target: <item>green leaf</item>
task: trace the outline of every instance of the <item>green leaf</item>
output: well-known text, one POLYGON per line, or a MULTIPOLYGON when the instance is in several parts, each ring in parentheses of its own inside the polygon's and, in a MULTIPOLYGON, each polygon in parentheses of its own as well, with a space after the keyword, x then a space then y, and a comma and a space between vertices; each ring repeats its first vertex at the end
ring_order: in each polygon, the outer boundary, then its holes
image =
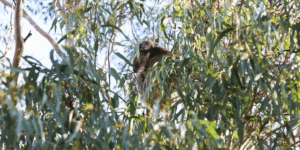
POLYGON ((172 132, 169 127, 170 126, 162 126, 161 129, 162 133, 164 133, 170 140, 173 139, 173 135, 174 136, 172 132))
POLYGON ((116 80, 120 80, 120 77, 116 70, 114 68, 110 68, 109 71, 109 72, 116 80))
POLYGON ((121 54, 118 52, 115 53, 115 54, 126 62, 128 65, 133 66, 129 60, 121 54))
POLYGON ((112 99, 112 104, 113 108, 115 108, 119 107, 119 96, 116 94, 114 94, 114 97, 112 99))
POLYGON ((213 44, 211 45, 209 53, 208 58, 211 58, 211 56, 213 53, 215 48, 223 37, 227 35, 227 33, 228 33, 234 30, 236 28, 229 28, 225 30, 219 34, 219 35, 213 44))
POLYGON ((54 32, 56 32, 56 28, 57 20, 57 16, 53 21, 49 31, 48 30, 48 34, 53 28, 54 26, 55 28, 54 32))
POLYGON ((64 35, 57 43, 58 44, 60 44, 62 41, 67 39, 68 35, 74 35, 76 31, 77 30, 72 30, 72 31, 64 35))
POLYGON ((130 40, 123 32, 120 28, 114 25, 110 24, 104 24, 106 25, 102 25, 102 27, 109 27, 114 28, 120 31, 127 40, 130 40))

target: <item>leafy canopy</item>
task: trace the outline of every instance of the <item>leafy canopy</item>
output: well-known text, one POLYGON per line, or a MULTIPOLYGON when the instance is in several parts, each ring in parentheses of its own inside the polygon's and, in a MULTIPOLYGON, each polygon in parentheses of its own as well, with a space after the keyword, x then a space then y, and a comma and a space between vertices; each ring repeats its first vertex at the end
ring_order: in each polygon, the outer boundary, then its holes
POLYGON ((65 33, 58 42, 64 50, 66 57, 57 58, 53 50, 50 54, 52 68, 46 68, 34 58, 25 55, 23 59, 29 66, 20 70, 10 68, 1 60, 3 68, 22 74, 24 83, 14 86, 13 77, 2 70, 1 75, 0 143, 7 148, 92 149, 247 149, 276 149, 299 148, 299 114, 300 80, 299 67, 300 34, 299 1, 295 0, 207 1, 182 0, 154 1, 150 4, 143 1, 83 1, 75 0, 70 3, 58 1, 65 8, 63 12, 59 11, 52 2, 45 6, 53 20, 51 30, 61 29, 65 33), (150 38, 154 35, 160 45, 173 51, 174 55, 162 58, 155 68, 156 74, 153 78, 153 84, 159 84, 159 90, 154 86, 147 90, 161 93, 154 100, 165 99, 165 111, 160 113, 160 103, 153 103, 149 116, 144 116, 142 112, 146 107, 142 96, 134 90, 136 85, 131 64, 137 48, 135 39, 150 38), (176 91, 180 104, 171 106, 171 96, 176 91), (106 64, 101 66, 99 60, 106 59, 106 64), (20 109, 20 103, 25 103, 24 110, 20 109))

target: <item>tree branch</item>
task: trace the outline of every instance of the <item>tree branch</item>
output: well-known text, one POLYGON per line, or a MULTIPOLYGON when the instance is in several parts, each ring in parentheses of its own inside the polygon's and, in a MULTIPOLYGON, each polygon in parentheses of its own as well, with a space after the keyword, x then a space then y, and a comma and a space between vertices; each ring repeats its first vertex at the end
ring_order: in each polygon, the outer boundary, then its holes
POLYGON ((56 6, 60 12, 62 16, 63 15, 65 14, 64 10, 63 10, 61 5, 59 1, 58 0, 54 0, 53 4, 54 2, 54 6, 56 6))
POLYGON ((24 45, 24 41, 21 36, 21 25, 22 7, 23 3, 22 0, 17 0, 16 4, 15 15, 15 24, 14 22, 15 30, 15 38, 16 44, 15 49, 15 53, 14 55, 12 67, 15 68, 19 68, 19 64, 23 53, 24 45))

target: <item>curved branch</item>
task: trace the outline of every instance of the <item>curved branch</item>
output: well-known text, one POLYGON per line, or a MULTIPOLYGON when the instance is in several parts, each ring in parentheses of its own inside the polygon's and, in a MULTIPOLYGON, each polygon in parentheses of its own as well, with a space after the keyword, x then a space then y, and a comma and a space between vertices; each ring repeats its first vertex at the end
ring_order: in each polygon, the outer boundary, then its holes
MULTIPOLYGON (((22 13, 23 13, 23 17, 33 26, 36 30, 50 42, 54 48, 56 52, 60 57, 64 57, 64 54, 60 49, 57 43, 51 38, 49 34, 42 30, 33 20, 26 12, 26 11, 23 10, 22 13)), ((5 0, 0 0, 4 5, 9 7, 12 8, 12 4, 11 4, 5 0)))

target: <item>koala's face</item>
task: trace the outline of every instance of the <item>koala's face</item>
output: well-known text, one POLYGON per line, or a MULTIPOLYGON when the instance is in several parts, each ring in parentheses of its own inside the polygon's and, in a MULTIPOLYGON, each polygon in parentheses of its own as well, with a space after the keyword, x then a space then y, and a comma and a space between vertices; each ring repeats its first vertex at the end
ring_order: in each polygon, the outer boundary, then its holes
POLYGON ((152 42, 147 40, 148 41, 144 41, 139 44, 139 50, 142 51, 147 51, 153 47, 155 47, 155 43, 152 42))
POLYGON ((150 52, 151 48, 152 48, 156 45, 152 42, 147 40, 148 41, 144 41, 139 44, 140 61, 140 63, 146 62, 150 55, 150 52))
POLYGON ((150 50, 149 52, 150 48, 151 50, 152 44, 150 41, 144 41, 140 43, 139 46, 139 51, 140 57, 139 61, 137 58, 134 59, 133 64, 134 68, 134 72, 135 72, 139 71, 137 70, 142 66, 140 65, 144 63, 147 62, 147 60, 150 54, 150 50))

